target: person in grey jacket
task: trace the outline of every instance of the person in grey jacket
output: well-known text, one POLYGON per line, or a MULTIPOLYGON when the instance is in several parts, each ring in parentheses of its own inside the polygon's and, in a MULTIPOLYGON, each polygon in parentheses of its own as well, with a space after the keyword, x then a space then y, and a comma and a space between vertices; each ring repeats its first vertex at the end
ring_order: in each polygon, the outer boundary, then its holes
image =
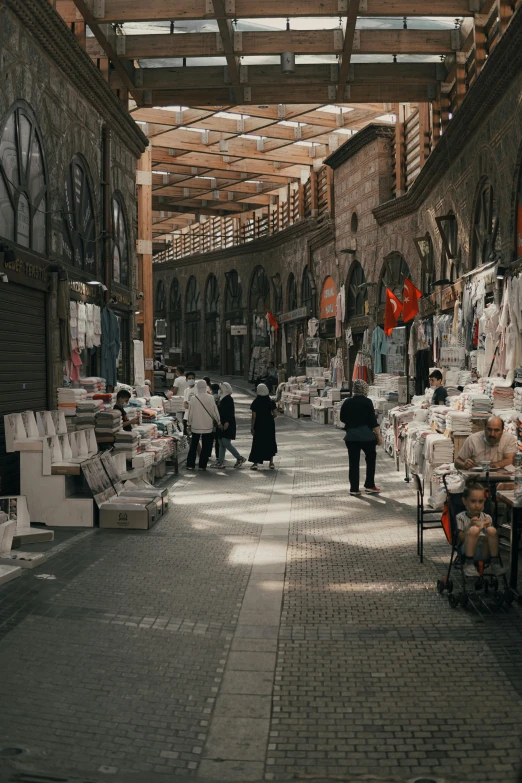
POLYGON ((188 420, 188 426, 191 436, 191 442, 187 460, 187 469, 194 471, 198 444, 201 437, 202 445, 199 461, 199 470, 205 471, 211 454, 215 427, 221 427, 219 412, 214 399, 212 395, 207 393, 207 384, 205 380, 198 380, 196 384, 196 392, 189 401, 188 420))

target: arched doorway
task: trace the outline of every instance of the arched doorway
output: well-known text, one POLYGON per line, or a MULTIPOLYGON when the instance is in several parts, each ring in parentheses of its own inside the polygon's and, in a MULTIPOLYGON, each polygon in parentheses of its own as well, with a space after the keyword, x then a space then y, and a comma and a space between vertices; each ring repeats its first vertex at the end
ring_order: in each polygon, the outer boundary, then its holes
POLYGON ((200 369, 202 360, 201 353, 201 301, 199 285, 195 277, 191 276, 188 282, 186 294, 186 364, 195 369, 200 369))
POLYGON ((298 300, 297 283, 295 278, 292 272, 289 276, 287 284, 287 297, 288 305, 287 309, 289 313, 290 312, 296 310, 298 306, 298 300))
POLYGON ((354 261, 351 268, 347 279, 346 290, 347 294, 346 299, 346 316, 347 326, 352 329, 352 345, 346 345, 347 355, 347 377, 351 379, 358 351, 362 349, 364 332, 367 325, 368 301, 368 291, 367 284, 363 268, 359 261, 354 261))
POLYGON ((226 273, 225 302, 225 343, 226 347, 225 374, 242 376, 244 371, 244 334, 232 334, 232 326, 242 326, 246 334, 246 326, 244 322, 244 317, 242 297, 242 284, 237 271, 233 269, 226 273))
POLYGON ((220 370, 220 331, 219 308, 220 300, 218 282, 216 276, 212 274, 207 279, 205 301, 205 320, 206 368, 212 370, 220 370))
MULTIPOLYGON (((390 289, 401 302, 403 301, 404 283, 405 278, 411 279, 409 267, 404 258, 398 253, 393 253, 385 259, 381 275, 379 302, 384 306, 386 299, 386 288, 390 289)), ((408 331, 405 325, 398 325, 389 336, 389 344, 387 357, 383 357, 383 372, 400 375, 406 374, 408 357, 407 351, 408 331)))
POLYGON ((454 213, 451 210, 446 216, 437 220, 442 239, 442 250, 441 267, 442 279, 454 282, 461 277, 463 272, 462 263, 462 252, 459 235, 457 219, 454 213))
POLYGON ((249 313, 252 318, 252 328, 251 337, 252 347, 256 345, 265 345, 269 344, 269 338, 266 326, 266 312, 270 307, 270 287, 267 275, 263 267, 259 266, 255 268, 251 278, 249 300, 249 313))

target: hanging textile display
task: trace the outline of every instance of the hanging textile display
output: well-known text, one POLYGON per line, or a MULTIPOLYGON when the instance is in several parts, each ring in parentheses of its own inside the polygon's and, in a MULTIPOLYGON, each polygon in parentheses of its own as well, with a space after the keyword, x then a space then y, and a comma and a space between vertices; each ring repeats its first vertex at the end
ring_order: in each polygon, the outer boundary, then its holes
POLYGON ((287 352, 286 331, 284 323, 282 326, 281 349, 281 360, 282 364, 287 364, 287 352))
POLYGON ((145 376, 144 353, 143 342, 139 340, 133 340, 134 350, 134 385, 145 386, 145 376))
POLYGON ((106 381, 107 386, 115 387, 117 383, 117 364, 120 348, 120 333, 118 321, 113 311, 106 306, 101 313, 102 340, 101 372, 106 381))
POLYGON ((352 377, 352 381, 359 379, 369 382, 371 379, 372 360, 370 350, 370 341, 368 328, 366 329, 363 336, 362 347, 358 352, 356 358, 352 377))
POLYGON ((379 374, 383 372, 382 363, 382 356, 386 356, 388 351, 388 345, 384 331, 382 330, 380 326, 376 326, 372 333, 371 350, 373 361, 374 373, 379 374))
POLYGON ((308 322, 308 336, 311 337, 315 337, 317 334, 319 327, 319 320, 316 318, 311 318, 308 322))
POLYGON ((352 330, 350 326, 349 328, 347 328, 345 332, 345 336, 346 344, 348 349, 354 345, 352 330))
POLYGON ((345 314, 345 285, 343 284, 340 289, 337 296, 336 305, 336 338, 340 338, 342 335, 342 327, 344 322, 345 314))

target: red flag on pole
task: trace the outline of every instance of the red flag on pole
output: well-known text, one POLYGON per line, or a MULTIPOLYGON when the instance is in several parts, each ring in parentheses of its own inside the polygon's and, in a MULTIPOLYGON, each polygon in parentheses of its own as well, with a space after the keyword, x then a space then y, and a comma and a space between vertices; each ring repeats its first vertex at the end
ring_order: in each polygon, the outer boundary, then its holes
POLYGON ((389 335, 396 326, 402 310, 402 304, 390 289, 387 286, 386 291, 385 318, 384 323, 384 331, 386 335, 389 335))
POLYGON ((271 327, 273 327, 275 331, 276 330, 280 327, 276 319, 272 313, 267 309, 267 317, 271 327))
POLYGON ((407 322, 414 318, 419 311, 418 300, 422 295, 421 291, 419 291, 407 277, 404 281, 403 304, 403 321, 407 322))

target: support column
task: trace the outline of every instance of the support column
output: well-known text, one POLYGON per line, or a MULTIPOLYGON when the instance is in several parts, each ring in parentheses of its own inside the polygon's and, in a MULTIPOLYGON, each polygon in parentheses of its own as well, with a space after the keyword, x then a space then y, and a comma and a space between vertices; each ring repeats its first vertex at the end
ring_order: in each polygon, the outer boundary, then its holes
MULTIPOLYGON (((152 261, 152 148, 150 143, 137 164, 137 189, 138 223, 137 245, 140 292, 143 292, 143 299, 140 299, 140 313, 138 317, 138 323, 142 325, 145 361, 154 358, 153 343, 154 339, 153 328, 153 284, 152 261)), ((151 381, 152 388, 154 381, 154 370, 145 369, 145 377, 151 381)))

